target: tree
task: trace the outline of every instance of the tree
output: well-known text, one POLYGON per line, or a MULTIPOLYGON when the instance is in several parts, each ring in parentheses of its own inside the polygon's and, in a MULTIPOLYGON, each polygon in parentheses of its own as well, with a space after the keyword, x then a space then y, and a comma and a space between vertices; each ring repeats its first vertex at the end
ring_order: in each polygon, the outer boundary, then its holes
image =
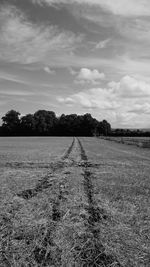
POLYGON ((109 135, 111 132, 111 127, 109 123, 105 120, 101 122, 97 121, 96 119, 92 117, 90 113, 87 113, 83 115, 72 114, 68 115, 62 114, 58 119, 53 111, 39 110, 33 114, 28 114, 19 118, 20 113, 14 110, 9 110, 6 114, 2 119, 3 120, 3 124, 0 129, 0 135, 23 135, 28 136, 32 135, 33 136, 57 136, 55 135, 62 136, 86 136, 105 135, 109 135))
POLYGON ((82 135, 85 136, 93 136, 95 133, 95 129, 97 125, 97 120, 92 118, 91 114, 87 113, 83 115, 83 120, 81 126, 82 124, 82 135))
POLYGON ((40 110, 34 113, 35 124, 35 127, 36 135, 53 135, 55 132, 55 127, 57 123, 57 119, 55 113, 52 111, 40 110))
POLYGON ((3 132, 7 135, 16 135, 20 134, 20 118, 19 120, 20 113, 14 110, 11 110, 7 112, 5 116, 2 117, 3 125, 2 123, 2 128, 3 132))
POLYGON ((34 135, 35 133, 35 119, 33 115, 32 114, 28 114, 25 116, 21 117, 21 123, 20 121, 21 130, 21 134, 24 135, 34 135))
POLYGON ((62 135, 66 136, 65 135, 69 136, 76 135, 77 123, 78 116, 75 114, 66 115, 62 114, 59 118, 58 123, 58 127, 57 132, 58 130, 58 135, 62 135))
POLYGON ((100 135, 104 135, 105 136, 110 135, 111 131, 111 126, 106 120, 102 120, 104 121, 98 123, 97 130, 98 134, 100 135))

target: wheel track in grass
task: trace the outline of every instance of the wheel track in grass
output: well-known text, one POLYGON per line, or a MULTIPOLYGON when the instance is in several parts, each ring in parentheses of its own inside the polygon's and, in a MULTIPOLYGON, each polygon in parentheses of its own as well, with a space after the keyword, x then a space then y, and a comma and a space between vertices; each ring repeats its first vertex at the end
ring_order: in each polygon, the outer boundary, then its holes
MULTIPOLYGON (((55 237, 56 235, 57 229, 64 215, 64 212, 61 207, 62 203, 66 201, 68 194, 66 178, 65 174, 64 174, 60 177, 53 174, 54 175, 48 176, 50 177, 47 176, 45 180, 41 180, 46 182, 42 188, 41 187, 41 182, 36 186, 40 188, 37 193, 35 190, 36 195, 31 195, 27 199, 25 194, 23 198, 27 201, 36 196, 41 192, 46 189, 50 188, 50 192, 49 193, 51 194, 50 199, 51 210, 47 216, 47 221, 46 226, 44 231, 44 235, 40 241, 35 246, 32 252, 32 255, 35 261, 38 265, 39 266, 61 266, 61 256, 62 252, 60 247, 59 247, 55 241, 55 237), (49 180, 48 179, 52 178, 52 180, 47 181, 49 180)), ((25 241, 26 237, 22 235, 21 236, 17 235, 15 239, 20 241, 24 239, 25 241)), ((28 238, 27 237, 27 242, 29 242, 28 238)))
MULTIPOLYGON (((61 266, 72 267, 77 266, 94 267, 101 266, 108 267, 112 266, 115 267, 121 267, 121 265, 114 255, 106 254, 106 250, 101 241, 100 240, 100 224, 103 220, 107 220, 107 214, 104 209, 99 207, 94 196, 94 187, 92 181, 91 165, 86 154, 80 138, 73 138, 73 141, 61 159, 54 163, 52 170, 52 173, 48 173, 45 177, 40 180, 34 188, 25 190, 17 194, 17 196, 21 197, 27 201, 48 189, 50 189, 50 193, 56 190, 56 193, 51 202, 52 206, 52 210, 46 231, 41 242, 34 247, 32 254, 36 263, 40 266, 61 266), (59 230, 60 225, 64 229, 68 229, 68 222, 72 225, 71 218, 73 215, 73 210, 68 211, 69 202, 72 196, 68 186, 70 181, 70 189, 79 184, 81 192, 79 193, 77 188, 75 191, 78 195, 83 194, 85 201, 85 205, 83 205, 84 211, 87 216, 84 216, 83 220, 84 226, 84 233, 80 238, 77 234, 77 239, 71 242, 75 244, 70 248, 73 256, 72 261, 70 265, 63 265, 62 260, 63 249, 56 243, 56 236, 59 235, 59 230), (70 215, 67 222, 63 219, 65 213, 70 215), (66 208, 62 211, 63 206, 62 202, 66 203, 66 208), (77 181, 73 184, 73 179, 77 181), (78 175, 77 179, 75 179, 76 175, 78 175), (66 170, 66 175, 64 171, 64 170, 66 170)), ((75 208, 80 211, 80 201, 75 208)), ((72 201, 71 206, 75 203, 72 201)))
POLYGON ((85 220, 86 230, 86 234, 84 237, 83 241, 83 245, 81 248, 77 247, 77 251, 79 259, 81 266, 92 266, 90 267, 102 266, 107 267, 112 266, 117 267, 121 267, 121 265, 115 255, 107 254, 106 255, 106 250, 100 240, 100 222, 103 220, 107 220, 107 214, 104 209, 98 206, 94 197, 94 187, 92 181, 92 174, 89 169, 90 164, 89 166, 88 158, 85 151, 83 146, 79 138, 78 139, 78 143, 80 148, 81 154, 81 160, 83 161, 82 165, 83 171, 83 183, 84 193, 86 197, 87 201, 87 204, 86 211, 88 214, 87 218, 85 220))
POLYGON ((65 162, 62 161, 68 159, 75 145, 76 138, 74 136, 73 139, 70 145, 62 155, 57 157, 54 161, 49 163, 50 162, 45 163, 43 162, 33 162, 29 161, 19 162, 16 161, 12 162, 7 162, 5 165, 1 163, 1 166, 4 167, 19 169, 31 168, 32 169, 36 167, 37 168, 44 169, 42 168, 49 169, 49 168, 56 169, 54 168, 59 167, 65 164, 61 164, 65 162))
POLYGON ((53 266, 61 266, 61 259, 62 249, 56 244, 54 236, 56 235, 57 229, 58 226, 61 221, 63 214, 60 208, 61 202, 66 200, 68 194, 65 190, 65 177, 64 179, 62 178, 60 182, 59 181, 57 187, 59 188, 55 198, 53 199, 52 204, 52 213, 50 219, 51 223, 50 223, 44 238, 40 247, 38 244, 34 249, 33 253, 35 259, 38 264, 42 264, 42 266, 49 266, 50 263, 53 266))
MULTIPOLYGON (((52 181, 50 184, 49 179, 49 178, 53 176, 53 174, 48 172, 46 176, 40 180, 38 182, 35 186, 34 188, 27 189, 22 191, 18 193, 17 194, 18 197, 21 197, 26 200, 32 199, 31 198, 36 196, 40 193, 45 189, 47 189, 52 186, 52 181)), ((66 151, 60 158, 61 159, 57 161, 50 165, 53 172, 53 173, 58 169, 63 169, 65 165, 66 165, 64 160, 68 159, 73 149, 75 143, 75 139, 73 136, 73 140, 71 144, 66 151), (62 160, 64 161, 61 161, 62 160)))
POLYGON ((73 140, 71 144, 65 153, 62 157, 63 161, 64 159, 68 159, 70 154, 71 154, 72 151, 74 147, 75 143, 75 137, 73 137, 73 140))
MULTIPOLYGON (((52 212, 50 220, 52 222, 47 229, 43 239, 41 243, 38 245, 36 245, 32 253, 33 253, 34 260, 35 260, 37 264, 39 264, 43 266, 48 266, 45 264, 51 264, 55 266, 61 266, 61 250, 54 241, 53 238, 54 234, 57 230, 57 226, 61 220, 62 216, 62 212, 60 210, 60 206, 62 201, 66 198, 68 193, 64 189, 65 178, 60 177, 62 178, 57 183, 57 188, 59 188, 58 193, 54 198, 52 201, 52 212)), ((76 139, 74 137, 73 140, 71 144, 68 148, 64 155, 56 162, 51 166, 52 168, 53 173, 47 173, 47 175, 38 182, 35 187, 30 189, 24 190, 18 193, 17 196, 22 198, 26 200, 29 200, 36 196, 40 193, 47 189, 51 189, 52 190, 55 186, 56 179, 52 179, 50 178, 55 178, 55 172, 62 171, 62 169, 66 167, 66 160, 69 159, 70 154, 74 151, 75 143, 76 139)), ((19 240, 23 239, 23 236, 18 236, 15 238, 19 240)), ((73 161, 71 159, 71 162, 67 162, 67 166, 68 165, 72 164, 73 161)))

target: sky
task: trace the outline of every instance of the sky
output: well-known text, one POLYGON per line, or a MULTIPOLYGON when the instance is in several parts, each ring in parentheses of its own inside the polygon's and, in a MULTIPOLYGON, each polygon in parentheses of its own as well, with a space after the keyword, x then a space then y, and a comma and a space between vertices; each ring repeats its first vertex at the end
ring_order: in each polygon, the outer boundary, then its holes
POLYGON ((106 119, 115 128, 150 128, 150 0, 0 0, 0 118, 9 110, 14 109, 23 115, 34 112, 41 109, 54 111, 58 117, 61 114, 79 114, 90 113, 99 120, 106 119))

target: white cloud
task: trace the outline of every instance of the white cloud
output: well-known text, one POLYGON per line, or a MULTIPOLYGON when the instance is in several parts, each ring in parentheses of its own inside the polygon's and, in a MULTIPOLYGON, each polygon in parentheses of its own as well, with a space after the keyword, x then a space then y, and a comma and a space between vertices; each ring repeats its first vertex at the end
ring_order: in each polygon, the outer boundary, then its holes
POLYGON ((149 0, 114 0, 116 1, 110 0, 32 0, 32 2, 40 4, 45 3, 52 5, 62 3, 67 4, 71 4, 75 3, 80 4, 86 4, 90 6, 95 6, 100 7, 116 15, 127 16, 149 16, 150 14, 150 4, 149 0))
POLYGON ((105 79, 105 74, 103 73, 101 73, 96 69, 91 70, 87 68, 81 68, 80 71, 77 76, 75 82, 78 83, 84 84, 85 83, 90 83, 95 84, 100 83, 100 81, 105 79))
POLYGON ((150 98, 150 84, 146 83, 145 81, 141 81, 129 76, 124 76, 118 83, 116 82, 110 82, 108 85, 109 87, 113 89, 114 93, 121 97, 130 98, 148 97, 149 96, 150 98))
POLYGON ((45 66, 44 69, 44 71, 48 73, 49 74, 55 74, 55 71, 50 69, 48 66, 45 66))
POLYGON ((57 101, 60 103, 64 103, 69 106, 72 106, 76 101, 71 97, 67 97, 65 98, 61 97, 57 97, 57 101))
POLYGON ((114 1, 110 0, 97 0, 96 2, 104 8, 108 9, 111 12, 116 15, 129 16, 149 16, 150 14, 150 4, 149 0, 118 0, 114 1))
POLYGON ((16 8, 10 6, 6 6, 1 8, 0 13, 0 59, 8 61, 26 63, 50 61, 52 56, 59 57, 59 53, 68 53, 75 49, 76 45, 80 43, 82 39, 82 36, 76 36, 73 32, 64 31, 60 32, 57 27, 52 25, 48 26, 33 24, 26 19, 16 8))
POLYGON ((58 98, 57 100, 62 103, 67 103, 69 98, 70 102, 80 104, 82 107, 87 108, 96 109, 94 108, 103 109, 107 109, 111 110, 116 108, 118 105, 115 101, 114 96, 110 94, 109 90, 100 88, 93 88, 86 91, 82 91, 78 93, 72 95, 66 98, 58 98))
POLYGON ((150 124, 148 116, 150 113, 150 86, 147 82, 137 80, 129 76, 125 76, 118 82, 111 82, 108 84, 108 88, 92 88, 85 91, 81 91, 75 94, 70 95, 66 98, 56 99, 64 105, 68 105, 68 99, 72 106, 78 106, 85 110, 89 109, 89 111, 98 117, 105 118, 112 123, 113 123, 113 127, 149 127, 150 124))

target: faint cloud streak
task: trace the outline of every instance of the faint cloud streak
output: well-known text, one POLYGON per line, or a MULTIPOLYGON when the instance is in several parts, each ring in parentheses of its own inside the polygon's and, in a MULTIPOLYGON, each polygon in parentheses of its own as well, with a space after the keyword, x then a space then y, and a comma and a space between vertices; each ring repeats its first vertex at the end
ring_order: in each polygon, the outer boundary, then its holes
POLYGON ((23 64, 27 64, 37 62, 44 62, 47 58, 51 59, 51 55, 55 55, 57 58, 57 53, 66 53, 73 51, 76 47, 82 40, 82 36, 77 36, 73 33, 68 31, 60 31, 57 27, 52 25, 48 26, 43 25, 33 24, 27 20, 25 16, 15 8, 11 6, 2 6, 0 12, 0 58, 3 60, 13 62, 19 62, 23 64))

